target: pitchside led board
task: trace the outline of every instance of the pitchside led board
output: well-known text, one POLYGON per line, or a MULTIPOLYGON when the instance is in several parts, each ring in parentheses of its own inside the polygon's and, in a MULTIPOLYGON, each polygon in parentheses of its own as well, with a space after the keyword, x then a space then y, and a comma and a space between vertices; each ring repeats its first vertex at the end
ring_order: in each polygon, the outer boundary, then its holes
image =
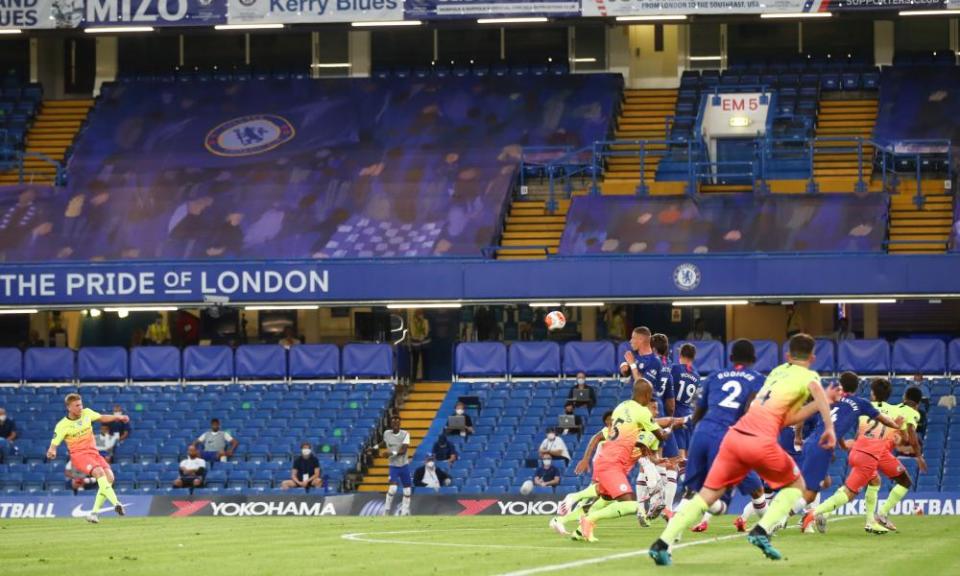
POLYGON ((753 150, 755 138, 763 137, 766 133, 771 97, 769 93, 753 92, 744 93, 713 94, 704 97, 701 133, 707 146, 711 169, 716 180, 718 172, 718 163, 743 163, 743 165, 731 164, 723 171, 738 173, 750 171, 746 164, 754 158, 753 150))

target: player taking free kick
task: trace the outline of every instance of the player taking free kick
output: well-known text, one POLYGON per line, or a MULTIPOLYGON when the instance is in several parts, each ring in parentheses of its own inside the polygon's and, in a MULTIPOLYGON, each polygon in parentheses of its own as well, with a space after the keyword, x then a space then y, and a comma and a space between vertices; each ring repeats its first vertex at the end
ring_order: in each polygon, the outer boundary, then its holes
POLYGON ((828 449, 836 445, 836 439, 828 402, 818 374, 809 368, 815 358, 813 353, 815 342, 811 336, 802 333, 793 336, 789 343, 788 362, 773 370, 746 413, 726 434, 716 458, 699 493, 689 500, 671 520, 658 540, 653 543, 648 553, 657 565, 669 565, 671 561, 669 543, 674 542, 679 534, 700 520, 704 512, 730 487, 739 484, 751 470, 756 470, 771 488, 781 490, 769 505, 765 515, 748 535, 748 541, 762 550, 769 559, 777 560, 783 558, 769 541, 770 532, 787 516, 805 488, 803 478, 796 464, 777 442, 781 429, 805 420, 816 412, 821 414, 825 428, 819 444, 828 449), (813 403, 803 406, 812 395, 813 403))
POLYGON ((81 396, 72 392, 65 397, 67 416, 61 419, 55 427, 54 435, 46 455, 49 461, 56 459, 58 447, 65 439, 72 467, 76 470, 89 475, 96 479, 99 487, 95 499, 93 510, 86 518, 87 522, 95 523, 99 522, 98 513, 105 499, 109 500, 118 515, 124 515, 123 507, 119 502, 113 489, 114 475, 109 465, 96 448, 92 426, 94 422, 108 423, 117 421, 128 422, 130 417, 123 415, 102 415, 88 408, 84 408, 81 396))

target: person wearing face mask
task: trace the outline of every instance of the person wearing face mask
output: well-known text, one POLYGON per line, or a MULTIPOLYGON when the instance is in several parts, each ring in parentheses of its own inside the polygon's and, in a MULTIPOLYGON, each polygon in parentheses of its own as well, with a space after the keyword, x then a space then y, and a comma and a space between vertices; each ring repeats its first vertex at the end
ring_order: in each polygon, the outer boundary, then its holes
POLYGON ((449 441, 445 435, 441 435, 433 446, 433 453, 438 461, 445 462, 449 465, 454 464, 458 458, 458 453, 455 445, 449 441))
MULTIPOLYGON (((124 442, 129 436, 132 430, 128 422, 125 422, 121 420, 114 420, 109 424, 111 433, 117 437, 117 442, 120 443, 124 442)), ((121 404, 115 404, 113 408, 113 415, 118 417, 123 415, 123 410, 121 404)))
POLYGON ((568 395, 568 399, 579 405, 583 405, 592 410, 597 401, 595 389, 586 383, 586 376, 584 372, 577 372, 575 384, 570 389, 568 395), (577 399, 579 389, 580 390, 587 390, 588 400, 584 401, 577 399))
POLYGON ((313 453, 311 446, 309 442, 304 442, 301 446, 301 454, 294 460, 290 479, 284 480, 281 484, 281 489, 303 488, 308 491, 311 488, 321 488, 322 484, 321 469, 319 461, 313 453))
POLYGON ((430 488, 438 492, 441 486, 449 486, 452 481, 449 474, 436 465, 436 459, 434 454, 428 454, 425 463, 416 470, 414 474, 414 486, 420 488, 430 488))
POLYGON ((446 432, 449 434, 458 434, 463 437, 474 434, 475 430, 470 415, 466 413, 464 402, 457 402, 455 406, 454 414, 458 416, 464 416, 464 429, 450 429, 446 432))
POLYGON ((541 457, 541 465, 536 469, 533 481, 536 486, 550 488, 555 488, 560 482, 560 474, 558 469, 553 466, 553 458, 548 455, 541 457))
POLYGON ((570 416, 574 416, 574 421, 575 423, 573 428, 564 428, 560 434, 565 435, 574 433, 578 435, 581 435, 583 431, 583 418, 579 415, 574 413, 575 405, 573 401, 569 401, 565 404, 563 415, 570 416))
POLYGON ((7 416, 5 408, 0 407, 0 463, 4 463, 7 456, 13 456, 16 452, 14 441, 17 436, 17 431, 15 422, 7 416))
POLYGON ((541 459, 549 457, 562 459, 566 462, 570 462, 570 455, 567 447, 563 439, 558 436, 553 428, 548 428, 545 438, 540 444, 538 452, 541 459))

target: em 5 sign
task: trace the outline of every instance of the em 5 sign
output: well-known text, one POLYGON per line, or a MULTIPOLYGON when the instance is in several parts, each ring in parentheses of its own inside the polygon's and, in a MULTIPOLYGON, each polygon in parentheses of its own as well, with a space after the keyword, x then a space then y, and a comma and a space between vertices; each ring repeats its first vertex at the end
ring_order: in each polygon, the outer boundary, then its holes
POLYGON ((721 96, 720 110, 726 112, 756 111, 760 109, 760 100, 759 96, 727 95, 721 96))

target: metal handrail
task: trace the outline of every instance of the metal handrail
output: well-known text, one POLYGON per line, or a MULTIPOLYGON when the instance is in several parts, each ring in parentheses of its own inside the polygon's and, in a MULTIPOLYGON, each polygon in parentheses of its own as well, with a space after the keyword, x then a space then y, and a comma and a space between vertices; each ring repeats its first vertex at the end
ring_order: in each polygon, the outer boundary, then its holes
POLYGON ((37 159, 51 165, 55 168, 55 174, 54 185, 62 185, 64 182, 64 169, 62 163, 51 158, 45 154, 33 152, 27 152, 10 148, 5 149, 0 149, 0 159, 7 157, 12 159, 13 163, 13 169, 18 173, 18 184, 25 184, 25 177, 28 173, 25 166, 25 160, 30 159, 37 159))

